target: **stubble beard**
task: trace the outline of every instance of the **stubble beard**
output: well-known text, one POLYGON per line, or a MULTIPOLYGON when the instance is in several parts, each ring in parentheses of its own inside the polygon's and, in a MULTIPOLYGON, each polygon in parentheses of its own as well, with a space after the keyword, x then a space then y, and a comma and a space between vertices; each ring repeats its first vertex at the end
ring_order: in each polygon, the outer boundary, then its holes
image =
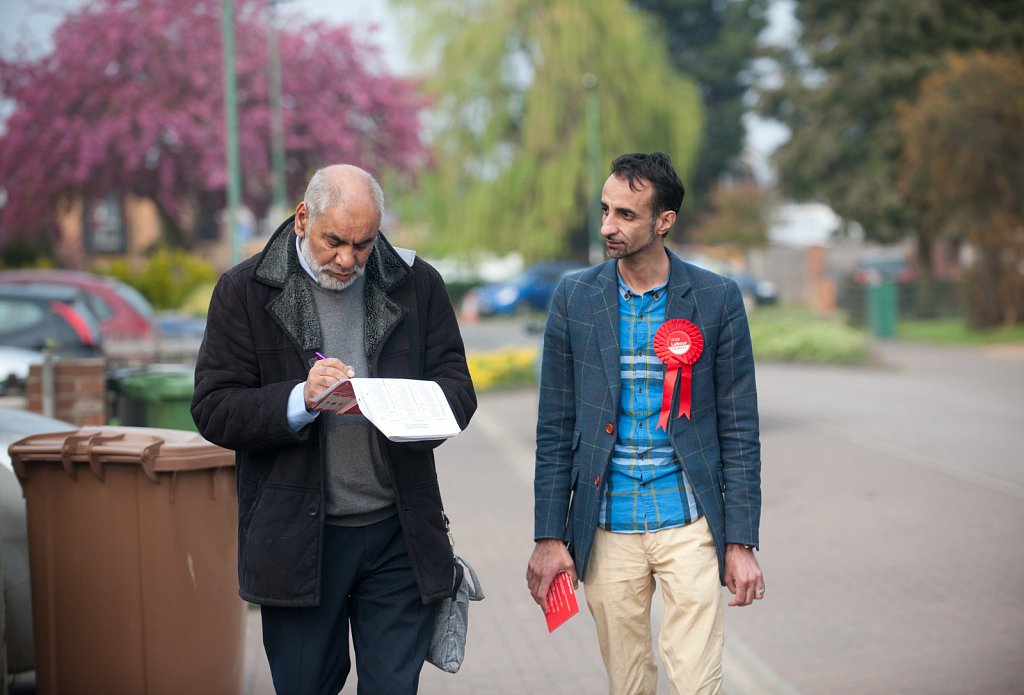
POLYGON ((606 243, 606 254, 609 259, 613 259, 622 260, 639 254, 645 251, 653 245, 657 237, 656 226, 656 218, 652 218, 649 228, 649 234, 645 241, 639 246, 632 248, 624 247, 617 250, 612 248, 606 243))

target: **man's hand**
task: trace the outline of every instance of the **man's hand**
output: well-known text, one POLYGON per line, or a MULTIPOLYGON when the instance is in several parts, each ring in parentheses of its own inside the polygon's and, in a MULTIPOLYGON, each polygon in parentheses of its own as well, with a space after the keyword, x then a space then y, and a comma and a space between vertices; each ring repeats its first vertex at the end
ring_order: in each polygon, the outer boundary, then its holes
POLYGON ((547 595, 549 587, 556 575, 563 571, 568 571, 574 587, 578 587, 578 581, 573 560, 564 543, 559 539, 542 539, 537 542, 528 564, 527 579, 530 592, 534 600, 546 611, 547 595))
POLYGON ((725 560, 725 581, 727 589, 736 597, 727 605, 732 606, 744 606, 749 605, 755 600, 763 599, 765 594, 765 585, 762 572, 752 549, 739 544, 727 544, 725 560))
POLYGON ((308 374, 303 391, 304 404, 307 410, 311 409, 314 400, 329 387, 341 379, 355 377, 355 371, 352 367, 335 358, 328 357, 313 364, 308 374))

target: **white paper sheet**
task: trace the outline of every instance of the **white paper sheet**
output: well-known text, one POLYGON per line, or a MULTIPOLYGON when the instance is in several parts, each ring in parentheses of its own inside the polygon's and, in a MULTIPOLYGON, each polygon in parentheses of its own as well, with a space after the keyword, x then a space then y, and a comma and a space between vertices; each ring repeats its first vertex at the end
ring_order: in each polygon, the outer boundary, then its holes
POLYGON ((424 380, 373 378, 352 378, 339 383, 320 396, 314 407, 319 410, 340 413, 353 412, 351 406, 354 395, 360 412, 392 442, 450 438, 461 431, 441 388, 436 382, 424 380))

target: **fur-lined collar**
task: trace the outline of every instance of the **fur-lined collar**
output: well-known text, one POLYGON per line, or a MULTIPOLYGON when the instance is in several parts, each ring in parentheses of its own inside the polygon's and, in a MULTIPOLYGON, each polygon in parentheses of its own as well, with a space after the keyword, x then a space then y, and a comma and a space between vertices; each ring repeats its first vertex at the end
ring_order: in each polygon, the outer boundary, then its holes
MULTIPOLYGON (((294 220, 293 215, 275 231, 256 264, 255 276, 259 281, 282 289, 281 293, 267 304, 267 310, 293 339, 300 350, 311 352, 322 348, 323 340, 320 323, 312 293, 306 280, 308 276, 300 265, 295 245, 294 220)), ((366 354, 371 360, 380 346, 408 310, 387 296, 411 278, 412 268, 379 232, 366 265, 364 289, 365 313, 364 331, 366 354)))

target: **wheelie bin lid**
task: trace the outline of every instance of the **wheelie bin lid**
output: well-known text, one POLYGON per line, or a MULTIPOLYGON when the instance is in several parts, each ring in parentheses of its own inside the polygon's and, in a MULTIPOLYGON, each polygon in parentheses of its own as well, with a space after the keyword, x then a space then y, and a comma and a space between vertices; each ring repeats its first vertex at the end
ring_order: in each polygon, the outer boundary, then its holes
POLYGON ((12 443, 8 449, 16 475, 22 480, 28 478, 32 462, 60 462, 69 474, 75 476, 75 464, 87 464, 98 477, 103 478, 103 467, 108 464, 137 464, 151 481, 159 482, 159 474, 227 467, 234 466, 234 452, 211 443, 196 433, 173 429, 120 426, 88 426, 77 430, 31 435, 12 443))

